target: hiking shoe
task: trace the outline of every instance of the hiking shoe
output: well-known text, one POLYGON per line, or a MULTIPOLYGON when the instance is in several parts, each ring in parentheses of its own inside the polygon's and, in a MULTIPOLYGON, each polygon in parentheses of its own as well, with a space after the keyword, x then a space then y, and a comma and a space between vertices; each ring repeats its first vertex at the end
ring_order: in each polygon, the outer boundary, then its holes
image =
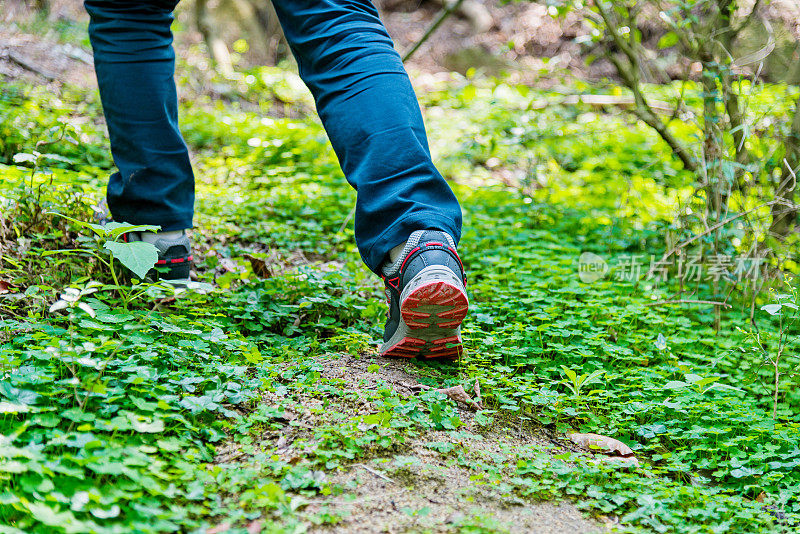
POLYGON ((392 264, 384 267, 382 275, 385 285, 389 308, 380 355, 391 357, 412 357, 456 359, 462 354, 460 326, 468 311, 468 300, 465 287, 466 277, 452 237, 444 232, 436 230, 419 230, 411 235, 398 259, 392 264))
POLYGON ((151 233, 147 232, 131 232, 124 234, 124 242, 141 241, 153 244, 158 252, 158 260, 154 268, 147 274, 146 278, 152 280, 159 280, 173 284, 186 285, 190 280, 190 274, 193 258, 191 251, 191 244, 185 230, 180 231, 151 233))

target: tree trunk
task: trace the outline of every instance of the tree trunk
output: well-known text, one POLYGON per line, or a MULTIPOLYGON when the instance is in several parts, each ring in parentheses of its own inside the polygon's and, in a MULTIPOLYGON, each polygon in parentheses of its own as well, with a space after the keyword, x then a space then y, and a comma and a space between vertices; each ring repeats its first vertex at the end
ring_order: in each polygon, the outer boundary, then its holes
POLYGON ((724 156, 722 148, 722 138, 720 130, 720 123, 723 118, 717 108, 719 93, 717 86, 717 75, 714 57, 704 58, 702 75, 703 97, 703 119, 704 149, 706 206, 710 222, 717 222, 724 217, 727 204, 729 187, 722 172, 722 160, 724 156))
POLYGON ((793 122, 785 142, 785 155, 784 168, 780 182, 776 187, 775 198, 783 201, 772 206, 772 223, 770 229, 772 235, 782 240, 789 236, 796 229, 798 216, 798 206, 794 202, 797 185, 797 175, 800 171, 800 96, 795 106, 793 122))
POLYGON ((271 1, 264 3, 252 0, 237 0, 243 4, 248 4, 253 13, 252 26, 258 26, 252 30, 257 32, 261 39, 267 52, 271 58, 273 64, 277 64, 280 60, 288 56, 290 51, 281 26, 278 21, 277 14, 271 1))
POLYGON ((233 67, 230 53, 225 43, 216 32, 214 27, 214 23, 208 8, 208 0, 196 0, 195 5, 195 21, 199 31, 203 37, 205 43, 214 64, 221 74, 228 76, 233 74, 233 67))
POLYGON ((38 15, 44 18, 49 16, 50 12, 50 0, 35 0, 32 2, 34 10, 36 10, 38 15))

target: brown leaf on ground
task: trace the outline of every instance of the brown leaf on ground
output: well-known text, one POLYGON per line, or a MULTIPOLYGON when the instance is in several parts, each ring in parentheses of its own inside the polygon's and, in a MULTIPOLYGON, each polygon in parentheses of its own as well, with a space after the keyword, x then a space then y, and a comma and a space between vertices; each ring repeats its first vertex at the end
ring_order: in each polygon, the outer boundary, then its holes
POLYGON ((11 285, 8 281, 0 280, 0 294, 2 294, 10 292, 11 285))
POLYGON ((482 407, 482 399, 481 392, 478 380, 476 379, 473 390, 474 390, 475 396, 475 402, 482 407))
POLYGON ((463 387, 464 386, 459 385, 447 388, 442 388, 436 389, 422 384, 411 386, 411 389, 419 391, 422 390, 431 390, 439 392, 456 401, 467 405, 476 410, 479 410, 483 408, 480 397, 477 397, 477 401, 472 399, 466 392, 463 387))
POLYGON ((238 272, 238 267, 235 261, 230 258, 222 258, 218 264, 218 269, 223 273, 234 272, 238 272))
POLYGON ((275 254, 271 253, 267 255, 262 254, 258 257, 250 254, 244 254, 243 257, 249 261, 254 273, 260 278, 270 278, 275 275, 273 268, 276 262, 275 254))
POLYGON ((630 447, 616 439, 597 434, 588 433, 584 434, 578 433, 574 433, 567 436, 571 441, 581 448, 590 452, 597 453, 597 452, 611 456, 622 457, 631 464, 638 466, 639 463, 630 447))
POLYGON ((259 534, 262 530, 263 524, 263 520, 259 519, 253 521, 247 525, 246 530, 248 534, 259 534))
POLYGON ((285 455, 281 456, 282 459, 292 465, 296 465, 305 458, 304 457, 301 452, 295 451, 290 449, 286 451, 293 454, 290 455, 285 455))
POLYGON ((231 524, 227 523, 221 523, 215 527, 209 528, 205 534, 220 534, 227 531, 231 529, 231 524))

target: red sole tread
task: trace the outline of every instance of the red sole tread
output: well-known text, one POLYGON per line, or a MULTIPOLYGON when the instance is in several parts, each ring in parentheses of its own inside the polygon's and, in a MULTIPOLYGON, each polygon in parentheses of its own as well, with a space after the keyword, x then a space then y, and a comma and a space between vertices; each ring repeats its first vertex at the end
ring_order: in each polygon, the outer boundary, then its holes
MULTIPOLYGON (((438 339, 421 339, 412 335, 405 337, 382 354, 387 357, 456 360, 462 355, 463 347, 459 337, 455 332, 467 314, 469 306, 467 297, 463 290, 447 282, 439 280, 424 284, 412 291, 401 303, 400 310, 404 322, 412 331, 430 328, 452 330, 452 333, 442 332, 443 337, 438 339)), ((430 335, 425 336, 422 331, 417 335, 430 338, 430 335)))
POLYGON ((468 311, 468 301, 466 295, 458 288, 444 281, 435 281, 421 286, 408 295, 401 304, 401 314, 407 326, 413 329, 424 328, 432 326, 438 326, 448 328, 457 328, 466 316, 468 311), (424 306, 434 306, 444 308, 437 311, 429 310, 419 310, 424 306), (431 319, 425 322, 421 319, 431 319))
POLYGON ((461 356, 463 349, 456 335, 445 338, 439 339, 432 342, 421 340, 416 338, 406 337, 385 352, 384 356, 388 357, 411 358, 418 358, 416 357, 455 360, 461 356))

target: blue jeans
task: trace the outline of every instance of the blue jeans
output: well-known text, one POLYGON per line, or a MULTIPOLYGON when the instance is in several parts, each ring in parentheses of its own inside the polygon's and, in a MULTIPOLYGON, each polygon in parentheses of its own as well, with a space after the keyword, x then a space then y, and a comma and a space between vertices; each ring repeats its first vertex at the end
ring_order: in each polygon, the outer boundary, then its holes
MULTIPOLYGON (((318 112, 349 183, 357 190, 355 234, 361 256, 369 268, 378 273, 389 249, 405 241, 414 230, 430 228, 447 231, 458 241, 461 229, 461 210, 453 193, 432 162, 419 106, 400 59, 370 0, 273 0, 284 32, 299 66, 300 74, 314 96, 318 112)), ((94 52, 97 77, 117 172, 111 176, 106 194, 113 218, 136 224, 158 224, 166 231, 193 227, 194 181, 187 148, 178 127, 178 111, 174 72, 175 58, 170 27, 177 0, 85 0, 85 6, 91 18, 89 33, 94 52)))

